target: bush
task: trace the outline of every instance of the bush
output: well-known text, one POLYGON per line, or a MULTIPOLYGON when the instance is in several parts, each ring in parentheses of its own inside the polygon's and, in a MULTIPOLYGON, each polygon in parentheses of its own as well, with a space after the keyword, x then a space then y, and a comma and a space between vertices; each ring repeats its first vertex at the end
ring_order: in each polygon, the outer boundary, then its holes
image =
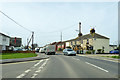
POLYGON ((97 49, 98 53, 101 53, 102 49, 97 49))
POLYGON ((94 55, 95 51, 95 50, 91 50, 91 51, 94 55))
POLYGON ((62 48, 58 48, 58 51, 62 51, 63 49, 62 48))
POLYGON ((91 54, 91 51, 86 51, 86 54, 91 54))

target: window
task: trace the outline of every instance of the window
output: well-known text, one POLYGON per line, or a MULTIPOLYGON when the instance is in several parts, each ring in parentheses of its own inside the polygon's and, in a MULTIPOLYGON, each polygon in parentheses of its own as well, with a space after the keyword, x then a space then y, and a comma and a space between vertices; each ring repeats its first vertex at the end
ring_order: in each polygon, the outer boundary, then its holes
POLYGON ((75 44, 76 46, 76 42, 75 40, 75 44))
POLYGON ((83 40, 81 40, 81 44, 83 44, 83 40))
POLYGON ((6 41, 6 37, 3 37, 3 41, 6 41))
POLYGON ((71 40, 71 44, 72 46, 72 42, 71 40))

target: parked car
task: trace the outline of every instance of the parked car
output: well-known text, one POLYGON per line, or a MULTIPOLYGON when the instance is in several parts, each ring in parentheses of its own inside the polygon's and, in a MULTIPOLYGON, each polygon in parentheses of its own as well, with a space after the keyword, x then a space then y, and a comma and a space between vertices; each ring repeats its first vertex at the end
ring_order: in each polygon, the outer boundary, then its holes
POLYGON ((35 52, 39 52, 39 48, 35 48, 35 52))
POLYGON ((76 52, 74 50, 70 49, 64 49, 63 51, 64 55, 72 55, 76 56, 76 52))
POLYGON ((115 53, 119 54, 119 50, 112 50, 108 53, 115 53))

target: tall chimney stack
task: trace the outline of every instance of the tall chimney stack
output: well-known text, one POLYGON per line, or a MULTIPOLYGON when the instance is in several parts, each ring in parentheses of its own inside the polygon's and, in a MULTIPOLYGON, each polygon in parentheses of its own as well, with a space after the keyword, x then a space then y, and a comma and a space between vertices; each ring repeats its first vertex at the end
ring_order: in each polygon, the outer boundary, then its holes
POLYGON ((79 32, 78 37, 81 37, 82 36, 81 29, 81 22, 79 22, 79 32))

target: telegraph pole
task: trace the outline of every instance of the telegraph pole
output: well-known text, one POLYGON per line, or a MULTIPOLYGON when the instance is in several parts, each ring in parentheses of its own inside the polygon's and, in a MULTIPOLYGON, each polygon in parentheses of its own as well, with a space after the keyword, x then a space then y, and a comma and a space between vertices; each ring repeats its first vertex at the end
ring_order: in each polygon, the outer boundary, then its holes
POLYGON ((34 42, 34 32, 32 32, 32 51, 34 48, 34 44, 33 46, 34 42))
POLYGON ((60 35, 61 39, 61 43, 62 41, 62 30, 61 33, 61 37, 60 35))
POLYGON ((81 29, 81 22, 79 22, 79 32, 78 36, 81 37, 82 36, 81 29))

